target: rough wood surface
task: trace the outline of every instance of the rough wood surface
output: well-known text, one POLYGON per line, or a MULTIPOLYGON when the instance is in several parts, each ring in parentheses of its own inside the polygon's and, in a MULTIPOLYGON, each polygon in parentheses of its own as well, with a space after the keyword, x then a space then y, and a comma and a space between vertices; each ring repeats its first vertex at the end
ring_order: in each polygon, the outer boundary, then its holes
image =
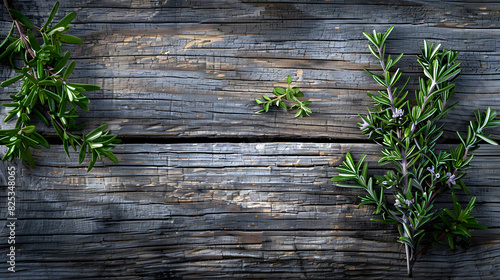
MULTIPOLYGON (((106 161, 89 174, 60 152, 60 145, 36 154, 36 160, 43 163, 34 170, 23 170, 20 176, 18 239, 21 250, 18 257, 20 279, 67 279, 69 274, 76 279, 111 277, 115 279, 283 279, 401 279, 405 269, 402 247, 394 241, 398 231, 369 221, 373 209, 369 207, 356 208, 361 191, 336 187, 329 181, 346 152, 351 152, 357 158, 366 153, 374 172, 379 172, 375 160, 379 151, 376 146, 366 144, 264 143, 215 143, 124 145, 117 149, 119 166, 106 161)), ((488 231, 475 231, 472 248, 452 252, 443 247, 425 255, 416 265, 415 278, 493 279, 497 276, 500 235, 498 224, 499 192, 495 186, 500 178, 491 162, 500 160, 500 151, 487 147, 480 149, 467 181, 473 193, 478 195, 477 219, 489 227, 488 231)))
MULTIPOLYGON (((126 142, 116 149, 119 165, 106 160, 87 173, 82 165, 75 164, 76 154, 69 160, 55 142, 50 150, 35 151, 36 170, 28 170, 18 165, 18 273, 7 275, 5 257, 7 241, 0 241, 0 275, 16 279, 403 279, 406 272, 403 249, 395 240, 398 231, 370 221, 372 209, 368 207, 357 208, 361 191, 336 187, 329 181, 344 155, 350 151, 357 157, 367 153, 373 172, 381 171, 375 163, 379 150, 359 133, 357 113, 364 113, 371 103, 365 92, 379 90, 362 69, 376 70, 378 65, 368 52, 362 32, 396 26, 388 43, 390 54, 406 53, 399 65, 406 77, 411 76, 410 89, 415 89, 420 70, 415 60, 424 39, 461 52, 462 72, 454 99, 462 103, 450 114, 446 137, 455 139, 455 130, 462 131, 475 110, 487 107, 500 111, 500 2, 454 0, 446 1, 414 0, 401 1, 337 0, 167 0, 163 1, 123 0, 93 1, 62 1, 57 19, 74 10, 78 15, 70 33, 82 38, 85 44, 71 47, 73 57, 77 62, 73 80, 101 85, 102 90, 88 94, 92 101, 90 111, 79 113, 87 131, 105 122, 126 142), (287 75, 291 75, 295 82, 313 102, 311 118, 294 119, 292 113, 274 110, 267 114, 253 114, 258 108, 253 100, 283 85, 287 75)), ((415 264, 415 279, 498 279, 500 267, 499 149, 485 146, 478 151, 467 179, 468 186, 478 200, 475 217, 490 230, 475 231, 471 248, 453 252, 442 247, 432 250, 415 264)), ((13 0, 11 5, 40 24, 50 11, 54 1, 13 0)), ((0 12, 0 34, 5 34, 10 25, 8 14, 0 12)), ((5 217, 7 195, 4 187, 0 188, 0 216, 5 217)), ((0 186, 5 186, 8 163, 0 163, 0 186)), ((4 64, 0 64, 0 81, 14 73, 4 64)), ((0 102, 5 102, 15 88, 1 88, 0 102)), ((9 234, 1 221, 0 239, 9 234)), ((500 130, 490 132, 500 141, 500 130)))
MULTIPOLYGON (((465 1, 389 1, 384 3, 372 1, 215 1, 78 1, 61 3, 61 12, 77 11, 78 15, 71 33, 83 38, 84 44, 73 48, 73 57, 79 64, 73 80, 101 85, 102 91, 88 94, 92 100, 90 112, 81 112, 82 120, 94 128, 104 121, 110 123, 113 131, 122 135, 138 137, 145 135, 152 138, 187 137, 216 137, 220 138, 273 137, 328 139, 364 139, 357 129, 358 113, 364 113, 371 103, 365 92, 380 90, 362 68, 377 69, 378 65, 368 51, 362 32, 376 28, 381 31, 392 25, 397 26, 388 42, 388 53, 407 55, 399 64, 406 76, 413 77, 410 89, 414 89, 421 70, 415 58, 425 39, 462 52, 463 74, 457 84, 456 100, 462 103, 450 116, 449 137, 455 137, 454 131, 462 129, 473 115, 474 108, 483 109, 488 106, 500 111, 498 70, 499 20, 500 4, 465 1), (284 86, 286 75, 291 75, 312 102, 313 117, 295 120, 292 114, 276 109, 265 115, 253 114, 259 108, 253 100, 272 91, 273 86, 284 86)), ((13 6, 41 23, 52 5, 52 1, 14 1, 13 6)), ((3 31, 10 27, 8 14, 2 13, 0 20, 3 31)), ((3 67, 0 75, 2 79, 11 75, 11 71, 3 67)))

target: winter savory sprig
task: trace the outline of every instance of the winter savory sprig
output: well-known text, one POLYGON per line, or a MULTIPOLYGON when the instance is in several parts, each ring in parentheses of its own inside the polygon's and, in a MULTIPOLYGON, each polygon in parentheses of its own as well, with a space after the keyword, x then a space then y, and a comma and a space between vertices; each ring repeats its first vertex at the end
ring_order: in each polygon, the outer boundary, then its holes
POLYGON ((0 143, 8 148, 3 160, 19 158, 23 164, 26 160, 33 168, 35 164, 30 149, 34 148, 49 147, 49 143, 42 135, 37 132, 37 128, 30 123, 34 117, 49 126, 53 126, 55 131, 62 141, 64 150, 69 157, 68 147, 72 146, 74 150, 80 149, 78 159, 79 163, 83 162, 87 154, 90 156, 88 171, 92 169, 96 161, 105 156, 117 164, 117 158, 111 151, 120 140, 106 130, 108 125, 103 125, 85 135, 80 136, 71 132, 82 129, 83 124, 77 124, 77 106, 88 111, 89 98, 84 95, 85 91, 98 90, 100 86, 70 82, 69 78, 75 68, 76 62, 72 61, 68 64, 70 52, 63 52, 62 47, 64 43, 71 44, 82 44, 81 39, 65 33, 70 29, 69 23, 77 16, 74 12, 69 13, 56 24, 51 24, 60 5, 57 1, 51 11, 47 20, 42 27, 35 26, 26 16, 14 9, 9 9, 9 13, 13 20, 12 26, 8 35, 0 46, 0 59, 7 59, 17 75, 1 83, 0 86, 6 87, 20 81, 18 93, 11 95, 12 102, 2 104, 11 108, 5 120, 17 119, 13 129, 0 130, 0 143), (19 37, 13 35, 15 29, 19 37))
POLYGON ((292 77, 288 75, 287 80, 288 87, 286 89, 279 87, 274 88, 273 92, 274 96, 268 97, 270 96, 263 95, 263 100, 256 99, 254 100, 264 108, 256 112, 258 113, 263 112, 267 113, 270 106, 276 106, 281 107, 286 110, 288 109, 287 105, 285 100, 295 102, 289 109, 293 110, 298 109, 297 114, 296 112, 295 117, 304 117, 308 116, 313 112, 306 106, 312 103, 311 101, 300 101, 297 97, 304 97, 303 93, 300 91, 298 87, 291 87, 292 77))
POLYGON ((469 244, 471 236, 471 229, 487 229, 476 221, 471 214, 477 198, 472 197, 466 207, 462 207, 458 201, 454 192, 461 191, 470 194, 464 182, 465 172, 473 157, 473 153, 483 142, 498 145, 483 131, 487 128, 500 125, 500 120, 495 120, 496 112, 488 108, 483 112, 477 112, 475 120, 470 122, 465 136, 457 132, 461 144, 450 147, 448 151, 438 151, 436 145, 443 134, 443 120, 451 108, 455 107, 457 103, 449 104, 456 88, 454 82, 460 72, 460 63, 456 61, 459 52, 441 49, 441 45, 435 46, 424 41, 424 47, 417 59, 422 68, 425 77, 419 78, 419 88, 416 92, 414 103, 406 99, 408 92, 404 90, 408 80, 399 90, 396 86, 401 78, 401 70, 391 70, 403 55, 393 59, 385 54, 385 42, 394 27, 390 27, 385 33, 379 33, 374 30, 373 34, 363 33, 369 42, 369 50, 379 60, 383 73, 379 75, 366 70, 383 89, 376 94, 367 93, 373 100, 376 109, 368 111, 367 116, 361 116, 362 121, 359 125, 362 133, 383 146, 379 164, 392 168, 384 175, 368 176, 368 163, 363 164, 364 156, 357 163, 348 152, 345 162, 338 167, 339 173, 331 181, 351 181, 351 184, 338 184, 338 186, 366 189, 367 195, 362 197, 360 205, 369 204, 375 205, 374 215, 380 215, 379 219, 372 220, 390 224, 397 224, 399 231, 398 242, 404 244, 406 253, 408 273, 411 277, 415 261, 429 248, 446 240, 452 250, 459 239, 469 244), (438 196, 449 197, 454 209, 439 209, 433 204, 438 196), (424 239, 427 244, 422 246, 424 239))

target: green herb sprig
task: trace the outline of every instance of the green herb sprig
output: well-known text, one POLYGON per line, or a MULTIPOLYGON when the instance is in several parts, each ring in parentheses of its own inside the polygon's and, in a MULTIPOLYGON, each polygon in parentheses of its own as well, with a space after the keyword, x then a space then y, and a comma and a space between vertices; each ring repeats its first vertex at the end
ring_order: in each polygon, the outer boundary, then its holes
POLYGON ((305 117, 309 116, 313 112, 306 106, 312 103, 311 101, 301 101, 297 98, 305 96, 301 91, 300 91, 298 87, 291 87, 292 77, 288 75, 287 80, 288 87, 286 89, 279 87, 274 88, 273 91, 274 96, 268 97, 270 96, 263 95, 264 100, 254 99, 258 104, 264 107, 256 113, 260 113, 262 112, 267 113, 270 106, 274 106, 281 107, 285 110, 298 110, 294 117, 305 117), (285 100, 295 102, 289 109, 285 101, 285 100))
POLYGON ((30 149, 34 148, 49 147, 49 143, 37 130, 35 126, 30 123, 33 118, 37 118, 47 125, 53 127, 62 141, 64 150, 69 157, 69 145, 75 150, 80 149, 78 159, 79 163, 83 162, 86 156, 91 156, 87 172, 92 169, 96 161, 104 156, 117 163, 117 158, 111 151, 120 141, 117 136, 109 133, 107 123, 88 133, 80 136, 70 132, 83 129, 83 124, 77 124, 77 106, 88 112, 90 99, 84 95, 85 91, 99 90, 100 86, 85 84, 73 83, 68 80, 76 65, 75 60, 68 63, 70 56, 70 51, 63 52, 62 48, 63 44, 81 44, 83 40, 65 33, 71 28, 69 24, 75 19, 77 13, 71 12, 54 25, 52 23, 60 3, 56 2, 51 11, 47 20, 42 27, 35 26, 31 20, 17 10, 8 9, 13 21, 9 34, 0 46, 0 59, 7 59, 17 75, 1 83, 0 87, 6 87, 20 81, 19 92, 10 96, 13 102, 1 104, 11 108, 4 122, 17 118, 14 128, 10 129, 0 130, 0 144, 5 145, 8 149, 2 160, 19 158, 23 164, 26 160, 32 167, 36 167, 30 149), (13 37, 14 28, 19 33, 19 37, 13 37))
POLYGON ((368 194, 361 197, 360 205, 371 204, 375 205, 374 213, 382 218, 371 220, 385 223, 398 225, 399 233, 398 242, 405 244, 408 274, 411 278, 415 261, 427 250, 438 243, 445 244, 444 239, 453 250, 458 239, 470 245, 471 229, 488 229, 484 226, 479 224, 471 214, 476 202, 476 197, 472 197, 466 207, 462 207, 458 201, 454 192, 451 193, 452 209, 437 209, 434 204, 437 196, 446 196, 451 191, 460 191, 470 194, 463 180, 466 175, 465 171, 473 158, 472 152, 479 148, 479 143, 499 144, 484 133, 484 129, 500 125, 500 120, 495 120, 496 112, 488 108, 483 113, 477 112, 475 120, 470 123, 465 137, 457 133, 461 143, 444 151, 437 151, 436 146, 443 134, 444 124, 441 124, 450 109, 459 103, 449 104, 456 88, 454 83, 460 72, 460 63, 456 61, 459 52, 441 49, 441 45, 435 46, 424 41, 424 47, 417 59, 423 70, 425 78, 419 78, 419 88, 415 94, 415 99, 412 103, 407 99, 408 91, 404 90, 408 81, 399 89, 395 87, 401 77, 400 69, 391 72, 392 67, 402 58, 403 54, 394 59, 385 55, 385 42, 394 27, 390 27, 384 34, 373 31, 373 35, 364 33, 369 42, 368 49, 379 60, 383 74, 378 75, 366 70, 383 89, 378 94, 368 93, 374 102, 375 110, 369 110, 367 116, 360 116, 362 121, 359 125, 362 133, 383 146, 382 155, 379 160, 380 165, 388 164, 391 169, 384 175, 368 176, 368 164, 363 162, 366 155, 356 162, 348 152, 344 162, 338 167, 339 173, 331 181, 353 181, 353 184, 338 184, 338 186, 365 189, 368 194), (420 246, 426 239, 428 245, 420 246))

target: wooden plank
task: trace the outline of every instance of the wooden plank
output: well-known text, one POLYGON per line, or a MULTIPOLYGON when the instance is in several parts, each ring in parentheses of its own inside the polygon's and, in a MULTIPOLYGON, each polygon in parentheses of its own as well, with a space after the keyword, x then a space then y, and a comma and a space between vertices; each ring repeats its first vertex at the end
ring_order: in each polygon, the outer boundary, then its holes
MULTIPOLYGON (((283 142, 253 143, 132 144, 119 146, 116 151, 120 162, 117 166, 108 161, 98 163, 92 172, 88 173, 61 152, 62 147, 55 145, 49 150, 37 151, 34 156, 38 166, 35 170, 19 169, 20 184, 17 195, 19 219, 17 235, 19 279, 61 279, 76 278, 101 279, 107 277, 119 279, 191 279, 225 278, 246 279, 301 278, 324 279, 368 278, 401 279, 406 274, 403 249, 395 240, 397 230, 369 221, 373 209, 369 207, 356 207, 361 190, 336 187, 330 180, 346 153, 351 152, 356 159, 366 153, 373 173, 382 173, 376 162, 379 151, 376 145, 357 144, 283 142)), ((475 214, 479 221, 489 227, 489 231, 475 231, 471 249, 454 252, 439 247, 424 256, 415 266, 415 278, 430 277, 458 279, 498 278, 500 240, 498 190, 496 186, 500 179, 495 162, 500 160, 499 149, 484 146, 476 153, 467 181, 469 188, 479 199, 475 214)), ((0 251, 6 251, 6 243, 0 243, 0 251)), ((3 162, 0 169, 5 170, 8 164, 3 162)), ((5 236, 5 227, 1 228, 0 235, 5 236)), ((6 185, 5 178, 0 178, 1 184, 6 185)), ((5 198, 5 187, 0 195, 5 198)))
MULTIPOLYGON (((99 84, 103 90, 91 94, 91 112, 80 112, 89 130, 104 122, 110 123, 112 131, 141 144, 124 144, 115 149, 121 163, 99 162, 91 173, 86 173, 84 166, 75 164, 76 153, 68 160, 59 145, 35 153, 36 170, 19 169, 20 186, 18 190, 18 279, 204 279, 217 278, 248 279, 402 279, 406 271, 403 249, 395 242, 396 230, 369 221, 371 207, 356 208, 362 191, 335 187, 329 180, 345 154, 349 151, 357 158, 366 152, 374 173, 383 172, 375 163, 378 155, 378 147, 360 142, 364 138, 356 127, 358 112, 363 113, 370 104, 365 92, 379 90, 361 69, 377 69, 377 63, 368 54, 362 32, 396 26, 387 51, 392 54, 407 53, 401 64, 402 70, 414 80, 420 69, 414 59, 424 38, 461 51, 464 72, 459 81, 455 99, 462 104, 451 114, 446 136, 454 139, 454 130, 462 130, 475 109, 490 106, 499 111, 498 3, 479 1, 365 1, 246 0, 92 1, 63 1, 58 19, 65 13, 76 10, 78 15, 71 33, 84 39, 85 45, 71 47, 73 58, 78 61, 75 81, 99 84), (292 75, 307 96, 313 99, 313 117, 293 120, 291 115, 277 110, 265 115, 252 114, 258 108, 252 100, 271 91, 274 86, 283 86, 286 75, 292 75), (242 143, 195 143, 212 138, 242 143), (284 142, 287 138, 311 142, 284 142), (336 144, 337 140, 360 144, 336 144), (163 141, 171 144, 150 144, 163 141)), ((478 152, 467 180, 471 192, 479 197, 475 215, 490 230, 475 231, 472 248, 455 252, 440 248, 425 254, 415 267, 415 278, 458 279, 498 279, 500 234, 498 202, 498 149, 483 146, 478 152)), ((52 6, 52 1, 15 0, 13 6, 40 24, 52 6)), ((10 26, 7 13, 0 13, 0 35, 10 26)), ((13 75, 9 68, 0 66, 0 80, 13 75)), ((6 162, 0 165, 0 185, 5 185, 6 162)), ((15 88, 1 90, 0 101, 4 103, 15 88)), ((0 236, 8 236, 6 227, 1 227, 0 236)), ((0 242, 0 251, 5 252, 8 244, 0 242)), ((0 197, 6 198, 5 188, 1 188, 0 197)), ((5 204, 0 202, 0 213, 4 213, 5 204)), ((495 138, 500 140, 500 131, 494 131, 495 138)))
MULTIPOLYGON (((92 98, 91 111, 80 113, 89 131, 104 122, 109 122, 114 133, 129 137, 146 136, 150 138, 195 137, 238 138, 254 137, 306 139, 352 139, 361 140, 365 137, 359 134, 357 113, 365 113, 371 102, 365 92, 379 90, 362 69, 376 69, 378 63, 369 55, 362 31, 383 30, 392 25, 396 26, 387 51, 395 55, 402 51, 407 54, 400 64, 404 72, 413 78, 410 89, 416 89, 415 79, 420 68, 414 59, 425 38, 462 52, 463 71, 454 100, 462 102, 451 114, 446 136, 456 140, 455 130, 463 131, 474 111, 489 106, 499 111, 498 44, 495 13, 500 5, 455 1, 441 3, 408 1, 401 5, 383 4, 367 5, 370 1, 343 2, 275 1, 205 1, 127 2, 119 1, 88 4, 84 1, 61 4, 61 14, 78 9, 78 17, 71 32, 84 40, 85 44, 72 47, 74 57, 78 62, 74 80, 101 85, 102 91, 88 94, 92 98), (264 116, 254 114, 258 107, 253 100, 271 91, 274 86, 283 86, 286 75, 292 76, 312 101, 313 117, 293 120, 292 115, 277 109, 264 116)), ((40 21, 52 5, 52 1, 40 1, 34 6, 31 1, 15 1, 16 8, 40 21)), ((6 67, 0 67, 0 78, 4 79, 14 74, 6 67)), ((9 26, 5 12, 0 18, 2 34, 9 26)), ((500 138, 500 132, 494 131, 495 140, 500 138)), ((15 89, 10 87, 5 93, 13 93, 15 89)), ((55 135, 51 130, 44 130, 49 135, 55 135)), ((4 94, 0 101, 9 100, 4 94)), ((4 116, 6 109, 2 108, 0 114, 4 116)))

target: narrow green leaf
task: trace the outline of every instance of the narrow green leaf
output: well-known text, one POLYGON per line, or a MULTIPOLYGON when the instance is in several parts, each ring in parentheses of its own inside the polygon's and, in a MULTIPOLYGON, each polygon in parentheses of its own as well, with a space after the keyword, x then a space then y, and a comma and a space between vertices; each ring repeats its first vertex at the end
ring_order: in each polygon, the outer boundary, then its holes
POLYGON ((54 5, 51 11, 47 20, 44 25, 43 24, 42 30, 47 30, 54 17, 57 12, 59 6, 59 2, 57 1, 54 5))
POLYGON ((387 219, 385 220, 372 218, 370 220, 372 221, 385 223, 390 224, 397 224, 398 222, 393 220, 387 219))
POLYGON ((59 37, 60 41, 64 43, 71 44, 82 44, 83 42, 80 38, 73 36, 65 34, 60 34, 59 37))
POLYGON ((40 50, 40 46, 35 36, 31 30, 32 29, 28 29, 27 32, 29 44, 31 45, 32 49, 36 51, 36 52, 40 50))
POLYGON ((99 143, 91 143, 89 144, 91 149, 94 149, 103 147, 103 144, 99 143))
POLYGON ((381 59, 380 56, 375 50, 372 46, 373 45, 368 44, 368 47, 373 56, 374 56, 378 59, 381 59))
POLYGON ((35 132, 32 133, 31 137, 41 145, 46 148, 50 148, 50 146, 47 140, 41 135, 35 131, 35 132))
POLYGON ((379 41, 380 36, 379 36, 380 34, 374 29, 372 33, 373 33, 373 38, 375 41, 377 46, 380 47, 383 45, 381 44, 380 43, 380 39, 379 41))
POLYGON ((455 215, 448 209, 446 208, 445 207, 444 212, 454 219, 456 219, 455 215))
POLYGON ((69 59, 70 56, 70 52, 68 50, 61 59, 57 61, 57 62, 54 66, 54 67, 53 71, 57 72, 63 68, 66 64, 69 59))
POLYGON ((398 242, 405 244, 411 247, 412 249, 413 247, 413 245, 410 239, 406 237, 401 236, 398 240, 398 242))
POLYGON ((73 62, 72 60, 66 69, 64 73, 62 79, 63 77, 63 80, 67 79, 71 74, 76 64, 76 63, 73 59, 73 62))
POLYGON ((374 38, 369 34, 365 32, 363 32, 363 34, 374 46, 378 47, 378 45, 374 38))
POLYGON ((394 61, 393 59, 392 65, 390 67, 394 66, 403 56, 405 54, 401 53, 394 61))
POLYGON ((356 170, 355 166, 354 161, 350 153, 347 153, 346 156, 346 160, 345 162, 348 167, 354 172, 356 170))
POLYGON ((454 209, 454 213, 456 220, 462 211, 461 210, 461 205, 459 204, 455 194, 453 192, 452 195, 454 209))
POLYGON ((265 103, 264 106, 264 111, 267 113, 269 109, 269 107, 271 103, 269 102, 267 103, 265 103))
POLYGON ((64 132, 54 120, 55 119, 50 120, 52 121, 52 125, 56 131, 56 132, 60 138, 62 140, 64 137, 64 132))
POLYGON ((25 66, 22 70, 23 75, 34 84, 37 85, 38 83, 38 82, 29 72, 28 68, 26 67, 25 66))
POLYGON ((372 75, 372 76, 377 83, 384 87, 388 87, 388 84, 387 86, 386 82, 376 75, 372 75))
POLYGON ((340 187, 355 188, 366 188, 360 185, 356 185, 342 184, 338 184, 336 185, 340 187))
POLYGON ((67 15, 60 21, 49 30, 54 30, 61 27, 63 28, 67 26, 76 16, 76 13, 74 12, 72 12, 67 15))
POLYGON ((286 104, 284 103, 286 102, 280 101, 279 102, 279 106, 286 110, 287 108, 286 104))
POLYGON ((32 156, 30 149, 30 148, 27 147, 25 150, 25 158, 28 162, 31 168, 35 168, 35 163, 32 156))
MULTIPOLYGON (((68 149, 69 143, 67 139, 63 139, 63 148, 67 156, 70 157, 69 151, 68 149)), ((65 133, 64 133, 64 136, 68 135, 65 133)), ((65 138, 67 137, 63 137, 65 138)))
POLYGON ((384 105, 389 106, 391 106, 391 103, 389 99, 383 96, 378 96, 368 92, 367 95, 377 102, 384 105))
POLYGON ((448 238, 448 242, 451 249, 454 249, 454 242, 452 237, 449 233, 447 236, 448 238))
POLYGON ((81 88, 85 90, 86 91, 90 91, 99 90, 100 88, 99 86, 95 85, 87 84, 83 84, 67 83, 67 85, 72 86, 76 88, 81 88))
POLYGON ((79 164, 80 164, 84 161, 86 153, 87 147, 87 146, 86 142, 84 142, 79 152, 79 158, 78 156, 79 164))
POLYGON ((333 177, 332 176, 331 181, 344 181, 353 180, 353 178, 351 177, 347 177, 339 175, 333 177))
POLYGON ((276 87, 278 88, 274 88, 273 92, 274 90, 277 94, 278 92, 278 95, 282 95, 286 94, 286 90, 280 87, 276 87))
POLYGON ((61 102, 61 97, 59 96, 55 93, 49 90, 45 89, 42 90, 49 96, 49 97, 54 99, 55 100, 59 103, 61 102))
POLYGON ((2 103, 2 106, 7 107, 19 107, 19 102, 13 102, 9 103, 2 103))
POLYGON ((91 153, 91 158, 87 171, 88 172, 92 169, 94 165, 97 160, 98 155, 97 152, 97 151, 93 150, 91 153))
POLYGON ((34 28, 34 26, 32 22, 24 15, 20 12, 16 10, 12 9, 9 9, 9 12, 23 25, 28 29, 30 29, 34 28))
POLYGON ((1 87, 5 87, 10 85, 16 82, 22 78, 23 76, 24 75, 19 75, 17 76, 16 76, 5 81, 0 84, 1 87))
MULTIPOLYGON (((5 50, 0 56, 0 60, 4 59, 7 55, 10 55, 13 50, 20 44, 21 39, 16 39, 18 40, 13 41, 5 50)), ((15 68, 14 66, 13 68, 15 68)))
POLYGON ((385 33, 382 38, 380 44, 381 45, 383 45, 390 34, 394 28, 394 26, 391 26, 385 33))
POLYGON ((11 35, 12 35, 14 28, 15 23, 14 22, 11 24, 11 28, 9 32, 5 38, 0 45, 0 49, 2 49, 7 43, 7 41, 8 43, 11 35))
POLYGON ((492 145, 497 145, 499 144, 495 141, 489 138, 483 134, 481 133, 479 133, 475 135, 477 135, 477 136, 486 142, 492 145))
POLYGON ((42 61, 41 60, 37 60, 37 70, 36 74, 37 76, 37 80, 43 80, 44 78, 44 66, 42 61))
POLYGON ((448 80, 450 80, 461 72, 461 69, 459 69, 455 71, 454 72, 447 75, 439 78, 436 82, 436 83, 440 83, 444 82, 448 80))
POLYGON ((476 197, 474 197, 476 196, 472 197, 467 206, 465 209, 465 212, 468 216, 470 213, 473 209, 475 207, 476 197))
POLYGON ((402 74, 399 70, 401 69, 398 68, 392 77, 389 83, 389 86, 394 86, 397 81, 398 81, 402 74))
MULTIPOLYGON (((436 55, 439 50, 441 46, 441 44, 438 44, 434 50, 432 52, 430 56, 430 58, 432 58, 436 55)), ((432 47, 432 44, 431 45, 432 47)))
POLYGON ((107 124, 103 124, 89 133, 88 133, 86 137, 87 141, 92 141, 96 139, 100 136, 101 136, 103 131, 107 129, 109 125, 107 124))
POLYGON ((106 150, 102 150, 102 154, 109 158, 112 161, 116 164, 118 163, 118 160, 116 156, 110 151, 106 150))
POLYGON ((22 132, 28 134, 30 134, 34 132, 35 130, 35 126, 31 125, 29 126, 27 126, 21 129, 22 132))

